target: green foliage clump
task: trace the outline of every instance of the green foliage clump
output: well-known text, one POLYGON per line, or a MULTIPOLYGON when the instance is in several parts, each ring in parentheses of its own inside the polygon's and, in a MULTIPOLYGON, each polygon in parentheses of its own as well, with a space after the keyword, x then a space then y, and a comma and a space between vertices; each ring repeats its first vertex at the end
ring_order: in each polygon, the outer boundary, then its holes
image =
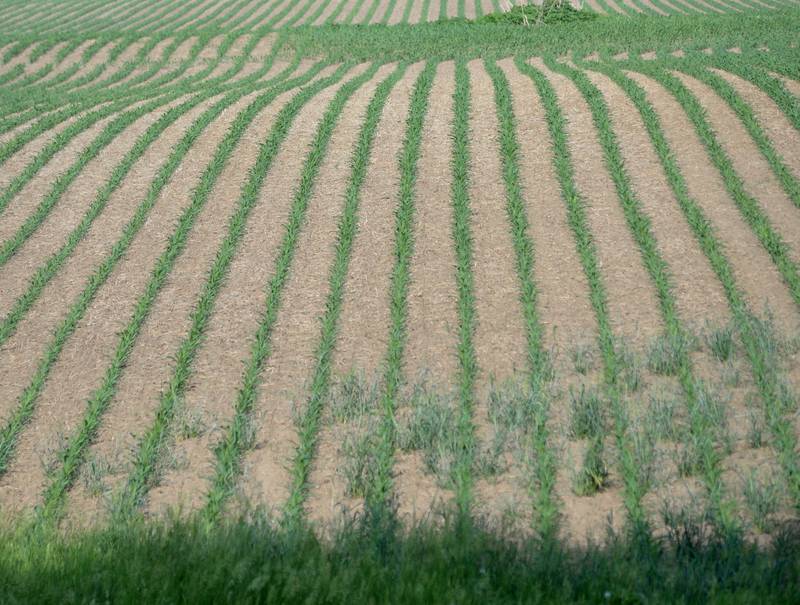
POLYGON ((515 6, 509 11, 488 14, 476 19, 475 23, 509 24, 514 25, 535 25, 561 23, 569 23, 583 21, 591 21, 600 17, 597 13, 587 10, 580 10, 573 7, 570 3, 563 0, 547 0, 540 6, 533 4, 515 6))

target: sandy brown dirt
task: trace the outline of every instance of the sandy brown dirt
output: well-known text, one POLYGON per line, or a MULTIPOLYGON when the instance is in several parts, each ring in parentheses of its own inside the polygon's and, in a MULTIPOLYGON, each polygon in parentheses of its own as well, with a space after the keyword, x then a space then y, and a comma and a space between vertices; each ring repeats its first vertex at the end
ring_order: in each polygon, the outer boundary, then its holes
MULTIPOLYGON (((111 22, 118 23, 122 22, 125 23, 137 12, 141 5, 137 3, 131 3, 124 5, 114 3, 109 6, 100 8, 87 12, 86 16, 101 23, 107 23, 111 22)), ((155 9, 160 10, 164 5, 160 3, 155 9)))
POLYGON ((768 255, 741 216, 726 191, 720 175, 713 165, 689 120, 676 100, 658 84, 646 76, 633 72, 625 72, 644 89, 650 102, 659 116, 665 135, 687 184, 689 193, 715 227, 719 239, 724 243, 726 255, 732 266, 737 283, 755 311, 759 312, 767 306, 775 312, 778 325, 784 329, 792 329, 797 325, 798 317, 789 293, 768 255))
POLYGON ((467 19, 473 19, 477 16, 476 9, 476 2, 479 2, 479 0, 472 1, 470 0, 466 0, 465 4, 464 15, 467 19))
MULTIPOLYGON (((447 11, 446 15, 440 15, 440 18, 449 17, 447 18, 454 17, 458 17, 458 0, 447 0, 447 11)), ((465 0, 465 5, 470 4, 469 0, 465 0)), ((466 13, 466 6, 465 11, 466 13)))
POLYGON ((673 291, 681 318, 702 325, 706 322, 725 323, 730 316, 724 292, 720 283, 694 237, 669 186, 659 160, 640 115, 632 102, 622 90, 606 76, 593 72, 587 72, 589 76, 605 97, 633 190, 652 224, 652 230, 662 257, 666 262, 672 275, 673 291))
MULTIPOLYGON (((229 80, 232 82, 237 82, 250 76, 262 68, 269 56, 276 38, 276 35, 270 34, 258 41, 250 54, 241 70, 229 80)), ((287 62, 275 60, 271 68, 258 80, 264 82, 269 80, 281 71, 287 66, 287 62)), ((225 68, 230 70, 230 65, 225 68)))
POLYGON ((454 88, 454 66, 450 63, 443 63, 438 67, 424 128, 415 194, 414 238, 415 242, 408 299, 408 340, 405 363, 408 377, 416 377, 421 371, 429 371, 446 384, 454 379, 457 368, 455 348, 458 319, 456 309, 457 293, 452 269, 455 265, 455 253, 451 233, 452 211, 451 205, 452 109, 452 96, 454 88))
POLYGON ((344 23, 350 14, 357 4, 357 0, 347 0, 347 1, 344 7, 334 21, 337 23, 344 23))
MULTIPOLYGON (((198 27, 198 25, 201 27, 218 27, 225 29, 224 21, 232 14, 233 6, 234 2, 216 2, 214 6, 209 10, 200 15, 195 19, 190 22, 185 24, 180 27, 181 30, 186 30, 198 27), (202 24, 198 23, 203 20, 202 24)), ((238 9, 234 11, 233 12, 238 12, 238 9)))
POLYGON ((106 64, 104 70, 97 79, 93 82, 86 83, 72 89, 79 90, 103 81, 112 76, 124 67, 128 63, 136 60, 138 54, 147 41, 146 39, 135 41, 127 46, 113 62, 106 64))
MULTIPOLYGON (((527 370, 527 340, 520 299, 519 281, 516 270, 516 259, 507 210, 507 200, 500 157, 499 126, 492 90, 494 85, 480 60, 469 62, 471 94, 470 135, 470 202, 472 213, 473 265, 477 322, 474 338, 477 363, 479 370, 473 419, 480 444, 488 448, 494 433, 488 414, 487 398, 491 380, 495 379, 500 384, 527 370)), ((492 481, 479 481, 476 486, 476 508, 485 515, 499 516, 504 509, 527 500, 523 482, 503 477, 492 481)))
POLYGON ((399 178, 398 158, 403 138, 411 91, 423 64, 413 64, 396 86, 387 102, 376 136, 374 149, 381 151, 372 155, 366 180, 363 189, 358 234, 354 243, 341 314, 335 359, 335 373, 342 374, 352 370, 364 370, 368 375, 379 371, 386 349, 390 323, 388 303, 391 273, 394 261, 394 212, 396 207, 399 178))
POLYGON ((534 279, 538 291, 537 310, 540 315, 546 349, 564 350, 580 339, 594 340, 597 329, 593 311, 590 304, 588 285, 580 263, 572 234, 567 221, 567 213, 553 164, 552 145, 543 107, 533 82, 516 68, 511 60, 504 60, 498 63, 507 75, 512 96, 514 112, 517 120, 517 137, 520 148, 520 169, 528 214, 529 232, 534 245, 534 279))
POLYGON ((10 50, 15 43, 10 42, 0 46, 0 73, 4 73, 6 70, 7 63, 3 61, 2 57, 4 56, 6 52, 10 50))
POLYGON ((306 390, 316 366, 316 355, 320 334, 320 318, 324 315, 329 289, 329 275, 335 256, 336 238, 350 172, 351 158, 366 110, 377 86, 396 66, 386 65, 351 98, 337 124, 319 174, 316 188, 309 204, 306 223, 299 239, 295 260, 284 292, 281 310, 272 338, 273 351, 264 369, 264 381, 258 397, 257 408, 268 413, 268 419, 258 427, 256 440, 261 446, 247 456, 245 464, 251 471, 244 477, 244 489, 252 502, 266 505, 270 510, 282 507, 289 493, 289 475, 278 477, 269 470, 275 468, 290 469, 297 443, 295 419, 304 412, 310 393, 306 390), (307 288, 312 284, 313 294, 307 288))
MULTIPOLYGON (((117 459, 124 465, 128 465, 140 437, 151 424, 162 388, 169 380, 174 364, 165 362, 165 357, 174 354, 188 330, 192 311, 212 261, 226 230, 227 220, 239 199, 240 189, 257 154, 261 133, 268 129, 282 104, 274 103, 261 113, 248 130, 234 153, 237 161, 228 163, 214 186, 206 207, 200 216, 187 242, 186 247, 157 299, 136 343, 129 362, 118 384, 117 394, 90 454, 94 459, 117 459)), ((99 507, 100 501, 87 502, 90 496, 78 487, 71 507, 79 515, 99 507)), ((226 121, 246 108, 259 93, 252 93, 224 111, 226 121)), ((205 149, 206 157, 190 158, 205 168, 217 144, 207 139, 201 149, 205 149)))
POLYGON ((370 21, 370 24, 381 23, 389 7, 390 0, 380 0, 377 8, 372 17, 370 21))
POLYGON ((782 82, 788 91, 796 97, 800 97, 800 82, 784 76, 777 74, 772 74, 775 76, 782 82))
POLYGON ((712 71, 723 78, 731 84, 752 109, 756 116, 757 120, 777 152, 785 162, 786 166, 796 178, 800 178, 800 133, 795 129, 781 110, 769 96, 756 86, 746 80, 726 71, 711 68, 712 71))
POLYGON ((6 73, 14 68, 18 65, 23 65, 23 67, 31 63, 30 57, 38 44, 32 43, 23 50, 23 51, 6 63, 4 63, 0 71, 0 75, 6 73))
POLYGON ((250 74, 263 65, 264 61, 268 56, 277 34, 269 34, 257 39, 251 51, 247 53, 247 47, 254 42, 255 36, 248 34, 237 38, 226 55, 217 67, 209 74, 209 80, 218 77, 229 71, 238 59, 245 55, 245 62, 240 72, 234 77, 227 79, 229 83, 236 82, 250 74))
MULTIPOLYGON (((200 163, 191 159, 202 147, 197 146, 165 190, 146 225, 135 239, 124 259, 117 267, 97 296, 60 355, 40 396, 34 417, 19 441, 18 453, 9 473, 0 482, 0 503, 15 502, 24 507, 32 507, 46 483, 40 457, 58 441, 58 435, 70 435, 84 412, 84 403, 98 386, 117 343, 117 335, 127 323, 134 304, 149 276, 150 271, 177 219, 201 170, 200 163)), ((101 253, 87 257, 78 255, 49 286, 2 352, 11 351, 20 378, 32 372, 43 349, 50 340, 51 330, 86 282, 70 279, 72 270, 76 272, 75 277, 87 275, 102 257, 101 253), (25 338, 31 332, 38 336, 25 338)), ((212 141, 223 136, 227 127, 226 120, 222 119, 211 125, 207 131, 212 141)), ((86 245, 91 249, 107 250, 109 243, 101 232, 93 230, 95 237, 100 236, 102 243, 99 247, 95 238, 90 238, 86 245)), ((133 211, 129 207, 115 208, 124 215, 133 211)))
MULTIPOLYGON (((52 75, 53 71, 57 71, 59 67, 65 64, 75 54, 75 50, 66 58, 60 62, 56 62, 56 55, 63 50, 67 43, 62 42, 57 44, 34 61, 24 63, 24 74, 29 75, 34 74, 48 65, 55 64, 49 73, 43 78, 37 81, 37 83, 44 82, 52 75)), ((80 46, 85 48, 85 43, 80 46)))
POLYGON ((642 263, 640 252, 628 228, 620 203, 603 158, 603 154, 588 106, 575 85, 564 76, 550 71, 538 60, 535 66, 542 70, 551 82, 555 90, 566 121, 567 136, 575 170, 575 182, 584 199, 586 216, 596 249, 598 264, 603 271, 611 326, 616 334, 635 346, 649 341, 661 331, 662 324, 654 288, 642 263))
POLYGON ((437 0, 431 0, 429 6, 427 15, 421 15, 422 20, 430 22, 435 21, 439 18, 440 10, 440 2, 437 0))
POLYGON ((306 5, 306 3, 302 1, 299 1, 294 3, 291 9, 278 21, 273 25, 276 29, 283 27, 299 13, 306 5))
MULTIPOLYGON (((259 25, 264 26, 279 15, 281 14, 284 9, 288 7, 293 6, 293 0, 284 0, 286 1, 279 0, 274 9, 259 25)), ((274 27, 274 24, 270 25, 274 27)))
POLYGON ((555 363, 560 373, 572 373, 568 352, 577 344, 590 344, 596 339, 597 327, 594 313, 590 304, 590 293, 568 223, 566 207, 554 169, 552 144, 541 100, 531 79, 519 72, 510 59, 499 62, 509 81, 517 124, 517 135, 520 147, 520 167, 530 229, 529 233, 534 245, 534 279, 537 289, 537 310, 543 330, 544 346, 547 351, 555 354, 555 363))
MULTIPOLYGON (((35 157, 38 153, 60 133, 88 112, 82 112, 59 123, 55 126, 37 136, 23 146, 3 164, 0 173, 0 191, 4 191, 8 186, 24 169, 35 157)), ((0 137, 0 144, 5 144, 38 122, 38 118, 24 123, 0 137)), ((53 166, 49 170, 55 170, 64 166, 53 166)), ((12 199, 11 206, 16 203, 12 199)))
MULTIPOLYGON (((270 84, 272 80, 276 78, 279 74, 289 67, 288 62, 279 61, 275 61, 272 66, 267 72, 257 79, 258 82, 264 84, 270 84)), ((299 73, 304 73, 314 65, 317 62, 306 59, 301 61, 293 73, 284 79, 288 79, 299 73)), ((249 65, 244 68, 245 70, 253 72, 260 68, 260 65, 256 65, 255 68, 249 65)))
MULTIPOLYGON (((100 67, 102 67, 98 76, 101 76, 109 61, 111 52, 117 44, 116 42, 109 42, 101 47, 88 61, 83 62, 82 57, 78 58, 82 63, 75 73, 64 81, 68 84, 77 80, 85 77, 94 72, 100 67)), ((94 81, 98 81, 96 77, 94 81)))
POLYGON ((81 64, 83 54, 88 48, 94 44, 95 40, 86 40, 55 65, 51 71, 43 78, 36 83, 41 84, 45 84, 56 78, 65 71, 72 68, 77 64, 81 64))
MULTIPOLYGON (((177 27, 177 31, 185 30, 193 27, 193 24, 214 12, 219 8, 220 0, 209 0, 194 9, 187 12, 185 8, 179 4, 176 9, 167 13, 156 22, 155 32, 168 28, 173 29, 173 24, 180 22, 182 23, 177 27)), ((148 19, 151 16, 147 15, 148 19)))
POLYGON ((366 20, 366 16, 370 9, 377 0, 364 0, 364 1, 360 8, 353 19, 352 24, 363 24, 366 20))
POLYGON ((253 7, 253 3, 260 7, 260 3, 252 2, 246 2, 237 8, 228 10, 219 15, 218 19, 216 19, 214 25, 218 27, 230 30, 233 25, 233 23, 253 7))
MULTIPOLYGON (((83 151, 102 131, 105 126, 117 116, 113 115, 98 122, 75 137, 53 156, 51 160, 36 173, 10 202, 0 217, 0 241, 4 242, 10 239, 24 223, 52 188, 58 177, 66 171, 78 158, 83 151)), ((29 163, 28 158, 20 157, 18 162, 15 154, 6 164, 9 173, 13 176, 20 174, 29 163)), ((97 157, 92 164, 102 164, 104 159, 97 157)), ((42 135, 30 143, 37 143, 47 135, 42 135)))
POLYGON ((400 23, 401 20, 404 13, 406 2, 403 0, 398 0, 388 20, 388 25, 394 25, 400 23))
MULTIPOLYGON (((180 75, 180 80, 185 80, 192 77, 206 69, 210 63, 214 62, 218 57, 221 44, 223 40, 223 36, 216 36, 208 41, 189 67, 180 75)), ((220 58, 220 64, 216 69, 220 71, 224 70, 225 60, 233 54, 233 46, 220 58)), ((242 36, 237 39, 241 40, 242 36)))
MULTIPOLYGON (((152 491, 149 510, 159 511, 176 504, 197 508, 202 504, 213 470, 213 446, 223 435, 222 430, 231 421, 237 392, 264 304, 264 290, 272 274, 274 261, 284 230, 293 193, 318 122, 340 83, 321 92, 302 109, 294 121, 284 145, 276 158, 260 192, 259 203, 253 208, 246 231, 225 283, 218 297, 204 343, 197 355, 184 404, 187 411, 201 416, 209 431, 197 438, 180 441, 175 448, 175 456, 186 461, 185 467, 168 470, 160 486, 152 491)), ((291 96, 282 96, 281 103, 288 102, 291 96)), ((268 135, 262 131, 260 141, 268 135)), ((256 416, 256 426, 262 417, 256 416)))
POLYGON ((422 7, 423 3, 418 0, 406 0, 406 2, 412 2, 412 7, 408 19, 408 23, 418 23, 423 20, 427 19, 427 15, 422 16, 422 7))
POLYGON ((473 265, 476 309, 478 319, 474 340, 482 387, 481 393, 493 376, 500 383, 510 378, 516 373, 527 371, 527 345, 516 265, 516 258, 507 211, 507 199, 502 170, 499 139, 499 127, 493 95, 493 85, 480 60, 469 63, 471 94, 470 137, 470 201, 472 213, 473 265))
MULTIPOLYGON (((108 179, 117 164, 112 158, 123 158, 141 134, 172 106, 186 100, 182 98, 156 111, 141 117, 126 129, 106 147, 100 155, 89 162, 60 198, 50 213, 8 262, 0 269, 0 273, 10 286, 4 289, 0 298, 0 312, 7 312, 16 298, 27 285, 27 277, 66 241, 67 236, 79 223, 98 190, 108 179)), ((22 201, 7 212, 8 222, 3 221, 0 230, 4 241, 12 236, 33 211, 32 202, 38 203, 49 193, 56 175, 48 174, 24 188, 20 194, 22 201)), ((73 158, 69 158, 65 166, 71 165, 73 158)), ((82 146, 75 153, 82 151, 82 146)))
POLYGON ((272 13, 276 5, 280 3, 281 0, 275 0, 267 3, 257 2, 259 6, 246 20, 241 23, 241 27, 246 28, 256 28, 264 24, 269 15, 272 13))
POLYGON ((696 79, 680 72, 674 72, 695 96, 706 111, 707 118, 720 143, 732 162, 734 168, 743 181, 746 192, 757 201, 771 222, 775 231, 782 236, 791 249, 790 256, 796 263, 800 261, 800 213, 783 189, 774 173, 745 128, 728 104, 722 99, 708 86, 696 79))
POLYGON ((319 26, 324 24, 330 16, 330 15, 334 13, 338 5, 339 5, 346 0, 331 0, 329 4, 325 8, 321 14, 314 20, 313 25, 319 26))
MULTIPOLYGON (((431 386, 437 389, 448 390, 454 385, 458 370, 456 351, 459 320, 457 312, 457 295, 454 271, 456 260, 451 228, 453 217, 451 198, 452 129, 455 70, 453 63, 445 62, 438 65, 424 126, 415 192, 414 246, 408 295, 407 336, 404 364, 405 375, 410 383, 416 382, 425 371, 430 373, 431 386)), ((396 465, 396 487, 401 515, 429 509, 437 490, 430 487, 421 466, 417 466, 418 455, 398 455, 396 465)))
MULTIPOLYGON (((394 257, 394 211, 396 207, 399 178, 399 159, 413 84, 424 65, 418 63, 409 67, 388 98, 379 123, 367 173, 361 195, 358 230, 352 252, 341 313, 332 376, 337 377, 359 370, 368 381, 379 378, 386 350, 390 325, 388 294, 394 257)), ((345 481, 339 469, 342 457, 340 450, 345 431, 345 427, 326 424, 322 427, 315 466, 311 476, 311 488, 307 508, 311 519, 319 521, 332 519, 343 510, 356 508, 360 503, 346 497, 345 481)))
MULTIPOLYGON (((137 78, 148 70, 150 66, 149 64, 165 59, 165 52, 172 42, 172 39, 168 37, 158 43, 152 48, 143 61, 125 77, 112 85, 111 88, 122 87, 127 86, 127 83, 137 78)), ((165 71, 171 69, 167 63, 160 71, 165 71)), ((173 58, 175 57, 175 53, 173 53, 173 58)))

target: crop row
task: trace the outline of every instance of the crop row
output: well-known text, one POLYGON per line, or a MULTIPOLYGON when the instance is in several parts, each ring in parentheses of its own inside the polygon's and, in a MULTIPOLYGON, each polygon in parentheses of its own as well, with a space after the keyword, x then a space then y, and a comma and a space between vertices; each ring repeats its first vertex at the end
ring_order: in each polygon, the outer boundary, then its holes
MULTIPOLYGON (((307 0, 297 2, 286 0, 271 0, 265 3, 248 0, 154 0, 136 3, 120 0, 112 3, 91 0, 84 2, 69 3, 57 2, 10 5, 0 12, 3 31, 44 34, 67 30, 100 33, 111 31, 125 31, 143 33, 197 31, 207 27, 228 30, 281 29, 305 25, 348 24, 383 24, 414 23, 453 18, 472 19, 503 10, 497 0, 307 0)), ((584 4, 587 9, 600 13, 632 16, 651 15, 715 14, 781 8, 795 5, 791 0, 586 0, 584 4)))
MULTIPOLYGON (((10 341, 54 278, 61 274, 134 166, 158 137, 188 111, 203 109, 165 161, 130 220, 61 319, 0 432, 0 479, 12 471, 19 440, 36 413, 38 400, 66 345, 143 226, 160 195, 204 130, 239 99, 252 98, 213 153, 178 220, 110 354, 100 384, 94 385, 44 492, 39 520, 59 520, 67 497, 112 406, 130 355, 224 168, 254 118, 281 94, 294 93, 265 137, 190 316, 190 327, 176 352, 157 352, 170 363, 170 377, 161 394, 152 423, 139 441, 126 485, 116 494, 116 511, 126 515, 140 508, 159 479, 158 472, 217 301, 266 179, 301 108, 325 88, 338 87, 317 127, 294 190, 289 213, 237 393, 232 418, 215 448, 216 464, 204 511, 210 520, 219 515, 241 481, 264 369, 273 351, 272 337, 311 200, 334 131, 349 100, 382 67, 378 62, 344 79, 354 65, 318 62, 296 77, 299 55, 272 79, 264 79, 276 57, 273 53, 256 73, 234 82, 222 78, 165 92, 171 79, 119 99, 89 95, 29 135, 28 142, 83 110, 87 113, 72 122, 19 171, 1 196, 0 219, 60 150, 84 130, 107 118, 100 132, 55 181, 0 249, 0 271, 19 255, 47 221, 57 219, 64 193, 109 144, 143 115, 158 115, 101 185, 63 244, 32 272, 29 282, 0 324, 0 348, 10 341), (111 104, 95 110, 91 102, 111 104)), ((688 75, 707 83, 732 110, 785 193, 790 212, 798 212, 797 166, 783 156, 738 89, 709 67, 736 74, 762 90, 793 125, 795 107, 778 77, 783 66, 700 55, 681 60, 564 63, 518 58, 513 68, 532 81, 544 107, 555 172, 573 247, 585 276, 603 364, 603 396, 611 422, 590 429, 582 474, 585 494, 607 488, 606 460, 616 460, 629 519, 638 529, 648 529, 648 513, 642 501, 652 487, 642 472, 623 374, 625 362, 611 316, 606 278, 587 212, 589 192, 580 188, 567 115, 572 108, 560 96, 568 82, 585 102, 614 192, 659 306, 668 355, 656 371, 678 379, 689 423, 686 439, 718 525, 728 531, 738 525, 723 477, 724 449, 707 414, 707 389, 695 371, 684 318, 678 310, 675 281, 640 193, 636 191, 609 106, 615 101, 602 93, 591 73, 602 74, 620 87, 639 112, 667 182, 694 237, 722 287, 751 370, 793 505, 800 506, 800 465, 790 413, 797 407, 763 329, 739 283, 719 232, 689 191, 652 102, 631 73, 650 79, 681 105, 737 212, 779 273, 797 312, 800 302, 796 241, 768 218, 765 201, 748 189, 698 99, 681 78, 688 75)), ((526 383, 534 402, 527 448, 535 462, 530 494, 537 532, 548 535, 557 527, 559 503, 555 494, 556 456, 547 383, 552 376, 540 314, 536 254, 526 199, 537 194, 522 187, 518 131, 506 69, 487 59, 483 66, 492 81, 506 210, 527 345, 526 383)), ((398 410, 406 377, 408 302, 415 238, 415 205, 421 193, 417 181, 425 123, 438 64, 429 61, 417 78, 405 121, 395 202, 394 261, 387 300, 390 317, 379 402, 378 445, 367 501, 376 507, 395 496, 393 476, 398 442, 398 410)), ((323 416, 330 398, 331 372, 350 259, 362 209, 361 193, 383 108, 408 66, 401 64, 379 83, 366 111, 348 167, 347 185, 313 363, 309 370, 308 395, 300 408, 286 512, 291 519, 304 516, 323 416)), ((456 259, 458 396, 454 485, 459 508, 466 513, 475 505, 475 383, 480 370, 475 352, 476 307, 470 189, 470 109, 473 96, 488 93, 472 86, 465 62, 456 62, 451 131, 453 141, 450 240, 456 259)), ((3 162, 11 161, 27 141, 15 138, 4 148, 3 162)))

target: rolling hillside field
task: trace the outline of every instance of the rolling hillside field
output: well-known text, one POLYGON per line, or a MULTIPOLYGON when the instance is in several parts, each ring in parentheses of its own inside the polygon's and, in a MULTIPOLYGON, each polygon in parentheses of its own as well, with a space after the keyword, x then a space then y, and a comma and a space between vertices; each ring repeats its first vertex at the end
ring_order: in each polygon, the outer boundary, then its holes
POLYGON ((800 10, 795 0, 606 0, 511 7, 507 2, 407 0, 0 0, 0 576, 0 602, 195 602, 789 602, 800 593, 800 10))

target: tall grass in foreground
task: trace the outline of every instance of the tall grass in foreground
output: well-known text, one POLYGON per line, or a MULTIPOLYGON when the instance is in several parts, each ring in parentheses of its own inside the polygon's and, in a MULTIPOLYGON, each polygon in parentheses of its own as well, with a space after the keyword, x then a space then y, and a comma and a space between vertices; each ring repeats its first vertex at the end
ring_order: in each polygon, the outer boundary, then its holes
POLYGON ((303 525, 279 526, 257 514, 248 521, 226 520, 211 528, 196 519, 171 523, 140 521, 74 533, 29 532, 22 528, 0 529, 0 585, 8 602, 62 603, 66 602, 207 603, 230 602, 267 603, 580 603, 650 604, 659 603, 758 603, 762 605, 796 602, 796 589, 800 580, 800 536, 786 529, 776 534, 771 546, 761 549, 733 538, 721 537, 702 539, 703 527, 677 520, 654 548, 644 552, 626 536, 610 535, 604 543, 578 547, 499 533, 446 516, 438 528, 424 524, 402 529, 392 514, 360 517, 330 528, 323 540, 303 525))

